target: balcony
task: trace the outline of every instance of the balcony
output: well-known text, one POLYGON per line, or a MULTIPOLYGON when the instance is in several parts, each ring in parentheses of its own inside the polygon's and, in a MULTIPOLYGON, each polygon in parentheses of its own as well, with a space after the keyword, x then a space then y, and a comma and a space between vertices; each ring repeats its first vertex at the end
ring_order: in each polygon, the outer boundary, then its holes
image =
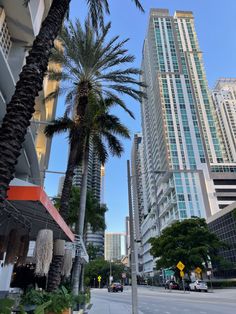
POLYGON ((160 216, 164 213, 169 210, 175 205, 177 204, 177 201, 175 197, 173 197, 167 200, 167 201, 164 205, 160 210, 160 216))
POLYGON ((31 0, 27 7, 23 5, 23 1, 18 1, 0 0, 0 6, 4 7, 6 14, 7 18, 7 22, 10 33, 13 38, 19 41, 27 43, 32 43, 35 37, 38 33, 41 25, 42 20, 47 12, 51 4, 51 0, 31 0))
MULTIPOLYGON (((8 63, 8 58, 10 53, 10 49, 12 45, 10 35, 6 21, 6 17, 4 9, 0 7, 0 67, 1 71, 0 82, 0 91, 2 95, 2 98, 6 100, 3 102, 8 102, 10 99, 14 91, 15 85, 15 81, 12 72, 8 63)), ((3 115, 5 112, 5 106, 4 104, 0 111, 3 111, 3 115)))

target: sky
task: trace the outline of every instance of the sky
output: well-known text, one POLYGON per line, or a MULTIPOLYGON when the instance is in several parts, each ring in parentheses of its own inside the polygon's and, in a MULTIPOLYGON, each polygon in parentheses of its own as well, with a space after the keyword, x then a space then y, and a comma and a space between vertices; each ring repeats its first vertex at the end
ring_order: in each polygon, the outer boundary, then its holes
MULTIPOLYGON (((143 43, 147 29, 149 13, 150 8, 168 8, 172 16, 176 10, 182 10, 193 11, 195 19, 195 25, 201 50, 203 51, 203 56, 207 79, 211 89, 219 77, 236 77, 236 20, 235 16, 236 8, 236 0, 141 0, 146 13, 142 13, 136 9, 134 3, 130 0, 109 0, 111 15, 105 20, 112 21, 111 36, 119 35, 121 39, 129 38, 130 39, 126 46, 130 54, 135 56, 134 66, 140 67, 141 61, 143 43)), ((131 151, 132 141, 123 141, 125 150, 122 158, 116 158, 110 157, 105 167, 105 191, 104 198, 109 210, 106 216, 107 232, 123 232, 125 229, 125 218, 128 214, 128 202, 126 161, 131 158, 131 151)), ((50 160, 48 170, 64 172, 66 167, 68 152, 67 137, 63 135, 54 137, 52 144, 50 160)), ((130 129, 132 139, 135 132, 141 132, 141 127, 140 104, 128 97, 124 97, 125 104, 135 113, 135 120, 131 119, 127 114, 119 110, 115 112, 130 129)), ((83 19, 87 11, 85 0, 71 0, 70 17, 72 20, 76 18, 83 19)), ((60 175, 47 173, 45 183, 45 189, 49 196, 53 196, 57 194, 58 182, 60 175)), ((62 116, 64 111, 63 97, 58 100, 57 112, 57 116, 62 116)))

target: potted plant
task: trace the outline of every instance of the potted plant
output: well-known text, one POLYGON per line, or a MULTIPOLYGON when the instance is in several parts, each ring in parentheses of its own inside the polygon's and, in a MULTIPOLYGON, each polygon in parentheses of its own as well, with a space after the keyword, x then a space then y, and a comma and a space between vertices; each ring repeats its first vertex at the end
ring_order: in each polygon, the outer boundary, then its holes
POLYGON ((70 309, 73 305, 74 299, 73 301, 73 296, 66 288, 62 286, 61 288, 54 292, 52 292, 48 293, 49 297, 50 297, 51 303, 47 308, 47 314, 70 314, 70 309))
POLYGON ((61 287, 61 288, 53 292, 49 292, 34 290, 33 289, 28 291, 23 297, 21 303, 23 305, 33 305, 42 306, 43 304, 44 308, 40 307, 38 308, 41 309, 41 312, 38 310, 40 314, 42 313, 49 314, 70 314, 70 308, 72 307, 73 303, 73 297, 71 293, 64 287, 61 287))

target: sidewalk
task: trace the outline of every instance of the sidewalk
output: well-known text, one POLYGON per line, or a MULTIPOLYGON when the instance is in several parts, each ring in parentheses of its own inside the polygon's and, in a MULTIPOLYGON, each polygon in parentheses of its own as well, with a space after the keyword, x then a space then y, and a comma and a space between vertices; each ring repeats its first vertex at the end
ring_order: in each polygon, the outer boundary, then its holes
POLYGON ((88 314, 128 314, 132 314, 131 307, 130 305, 119 304, 119 305, 115 302, 105 302, 107 301, 96 299, 98 298, 93 298, 92 302, 92 306, 90 310, 88 310, 88 314))
MULTIPOLYGON (((124 303, 118 302, 114 302, 110 300, 100 299, 99 296, 93 296, 92 294, 91 303, 91 307, 85 311, 85 313, 92 314, 132 314, 132 309, 131 304, 124 303)), ((143 312, 139 310, 138 314, 143 314, 143 312)))

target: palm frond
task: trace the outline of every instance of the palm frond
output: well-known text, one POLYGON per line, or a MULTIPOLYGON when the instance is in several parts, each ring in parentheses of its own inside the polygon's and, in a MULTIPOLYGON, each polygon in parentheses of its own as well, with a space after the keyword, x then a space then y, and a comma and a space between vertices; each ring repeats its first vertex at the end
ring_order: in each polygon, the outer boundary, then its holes
POLYGON ((143 12, 145 12, 143 6, 142 6, 140 1, 138 0, 133 0, 131 1, 135 1, 134 2, 138 9, 142 11, 143 12))
POLYGON ((106 0, 87 0, 87 4, 89 8, 89 13, 91 17, 92 26, 97 30, 99 26, 103 28, 104 26, 104 13, 110 14, 108 1, 106 0))
POLYGON ((112 155, 115 156, 121 157, 121 155, 123 152, 124 151, 122 143, 117 139, 117 137, 108 132, 103 132, 103 136, 106 140, 107 141, 109 150, 112 155))
POLYGON ((91 138, 93 145, 95 151, 97 155, 100 162, 104 165, 108 158, 108 155, 105 144, 103 142, 100 135, 96 134, 94 134, 91 138))
POLYGON ((67 117, 62 117, 64 118, 59 118, 52 121, 52 124, 46 126, 44 132, 47 137, 51 137, 56 133, 58 134, 66 132, 71 129, 73 125, 73 121, 67 117))

